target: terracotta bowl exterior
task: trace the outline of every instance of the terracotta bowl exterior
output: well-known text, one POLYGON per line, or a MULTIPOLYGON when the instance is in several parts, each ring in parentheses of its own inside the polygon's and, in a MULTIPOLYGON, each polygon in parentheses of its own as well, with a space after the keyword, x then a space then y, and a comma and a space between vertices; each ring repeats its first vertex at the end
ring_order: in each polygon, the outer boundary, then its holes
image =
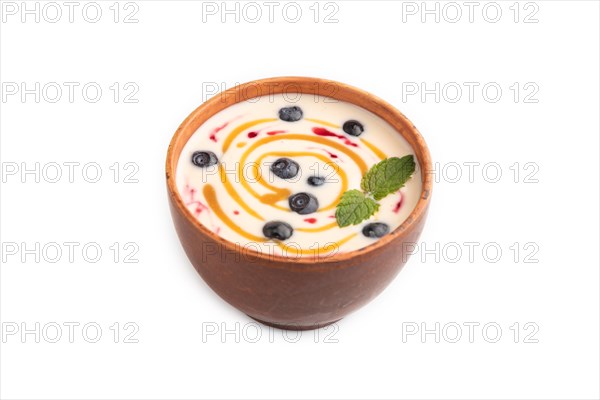
POLYGON ((365 305, 382 291, 402 269, 423 229, 432 192, 431 159, 426 144, 415 126, 401 113, 388 103, 362 90, 334 81, 304 77, 280 77, 253 81, 233 88, 213 97, 192 112, 178 128, 169 146, 166 163, 166 176, 170 208, 175 227, 181 243, 191 263, 210 287, 228 303, 260 322, 285 329, 314 329, 334 322, 365 305), (421 196, 413 212, 397 229, 366 248, 325 258, 292 258, 258 253, 223 239, 202 225, 185 206, 175 185, 175 174, 180 152, 190 137, 209 117, 233 104, 263 95, 282 92, 316 94, 355 104, 374 113, 392 125, 410 144, 414 150, 420 167, 422 184, 421 196))

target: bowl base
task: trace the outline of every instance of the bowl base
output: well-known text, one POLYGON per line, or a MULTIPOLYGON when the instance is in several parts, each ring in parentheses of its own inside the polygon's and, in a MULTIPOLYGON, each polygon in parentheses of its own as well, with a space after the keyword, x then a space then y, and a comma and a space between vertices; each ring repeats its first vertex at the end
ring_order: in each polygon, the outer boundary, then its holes
POLYGON ((293 330, 297 331, 312 330, 322 328, 328 326, 337 322, 341 320, 341 318, 337 320, 320 324, 303 325, 295 324, 282 324, 264 321, 254 317, 248 315, 249 317, 258 322, 268 326, 284 330, 293 330))

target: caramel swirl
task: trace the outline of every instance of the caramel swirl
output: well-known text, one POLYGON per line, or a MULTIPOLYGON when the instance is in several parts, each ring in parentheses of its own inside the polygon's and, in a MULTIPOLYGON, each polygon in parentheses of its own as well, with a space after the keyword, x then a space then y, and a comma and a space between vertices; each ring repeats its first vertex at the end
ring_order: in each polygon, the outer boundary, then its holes
MULTIPOLYGON (((348 180, 346 172, 340 168, 338 164, 333 162, 323 155, 313 152, 282 152, 275 151, 271 152, 268 152, 262 155, 256 160, 256 164, 260 165, 263 159, 269 156, 276 156, 280 157, 284 156, 307 157, 314 157, 322 161, 327 165, 335 169, 336 172, 339 176, 342 184, 341 185, 339 193, 335 200, 328 205, 324 207, 319 208, 319 211, 326 211, 335 208, 341 197, 348 188, 348 180)), ((253 178, 260 184, 276 194, 274 200, 278 201, 280 200, 287 199, 291 193, 286 189, 277 188, 264 180, 257 167, 254 164, 253 173, 253 178)), ((276 205, 277 204, 267 203, 281 210, 289 210, 289 208, 276 205)), ((263 198, 264 196, 260 196, 250 188, 250 193, 259 198, 263 198)))
MULTIPOLYGON (((339 187, 333 186, 328 189, 328 196, 336 195, 333 200, 317 209, 318 213, 334 210, 342 196, 349 188, 348 172, 337 162, 331 159, 338 158, 338 154, 345 156, 339 159, 343 162, 350 160, 363 176, 369 169, 359 150, 353 150, 359 144, 363 145, 362 150, 367 149, 379 159, 383 159, 387 157, 384 151, 363 138, 349 144, 343 140, 343 136, 335 134, 321 135, 313 130, 316 135, 290 132, 283 130, 268 130, 269 124, 280 120, 275 118, 261 118, 238 124, 223 138, 221 159, 225 156, 232 147, 235 155, 240 154, 235 170, 236 179, 227 176, 232 172, 225 169, 226 162, 218 165, 218 173, 220 182, 228 196, 251 217, 261 221, 275 218, 257 206, 257 202, 287 213, 293 213, 286 201, 293 194, 290 189, 278 186, 264 178, 261 169, 267 157, 279 157, 312 158, 334 169, 335 177, 339 178, 339 187), (320 145, 319 147, 297 148, 292 152, 279 149, 259 154, 253 161, 252 157, 256 150, 270 143, 285 140, 285 146, 295 147, 297 142, 320 145), (240 190, 246 191, 251 197, 242 196, 240 190), (247 137, 237 140, 241 135, 247 133, 247 137), (268 124, 258 128, 250 129, 263 124, 268 124), (264 131, 264 137, 257 136, 264 131), (327 150, 339 152, 333 154, 327 150), (241 188, 236 186, 239 180, 241 188)), ((225 211, 219 201, 217 193, 224 194, 213 184, 205 183, 201 189, 209 210, 227 227, 240 236, 256 243, 267 243, 273 240, 247 231, 225 211)), ((285 254, 300 256, 328 257, 337 253, 342 245, 356 237, 359 233, 349 230, 347 235, 336 241, 334 240, 321 246, 316 243, 310 247, 304 242, 303 248, 291 238, 283 241, 275 240, 275 244, 285 254)), ((328 222, 327 218, 332 217, 330 212, 326 214, 319 214, 322 226, 303 226, 293 227, 295 231, 308 233, 325 232, 338 227, 336 220, 328 222)), ((305 120, 318 125, 338 129, 342 129, 338 124, 318 119, 304 118, 305 120)), ((317 217, 304 220, 310 224, 317 223, 317 217)), ((234 209, 233 214, 238 215, 239 211, 234 209)), ((286 221, 285 216, 281 217, 281 221, 286 221)))
POLYGON ((222 209, 217 199, 216 192, 212 185, 206 184, 203 189, 203 194, 210 209, 231 229, 240 235, 247 238, 253 241, 260 242, 264 242, 267 240, 263 237, 256 236, 242 229, 233 221, 232 221, 222 209))
POLYGON ((227 151, 234 139, 242 132, 246 130, 251 127, 267 122, 274 122, 278 120, 270 117, 265 119, 259 119, 247 122, 240 125, 233 130, 231 132, 227 137, 223 143, 223 147, 222 148, 224 154, 227 151))

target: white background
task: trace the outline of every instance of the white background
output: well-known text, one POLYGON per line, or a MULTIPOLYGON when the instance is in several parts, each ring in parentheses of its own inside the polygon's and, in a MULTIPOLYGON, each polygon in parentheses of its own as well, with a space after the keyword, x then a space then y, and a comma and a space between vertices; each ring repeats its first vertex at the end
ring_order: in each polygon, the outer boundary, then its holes
MULTIPOLYGON (((281 2, 270 23, 267 6, 259 1, 264 16, 257 23, 203 14, 202 2, 139 1, 120 12, 116 24, 111 2, 99 2, 103 14, 96 24, 82 18, 83 1, 75 10, 73 24, 68 21, 68 8, 59 2, 63 17, 55 23, 5 12, 0 30, 1 126, 2 189, 1 346, 0 394, 1 398, 119 399, 264 398, 599 398, 599 172, 599 5, 596 1, 515 3, 497 2, 502 14, 495 24, 495 6, 480 2, 470 23, 467 5, 457 2, 463 18, 452 24, 456 11, 439 2, 440 20, 430 14, 421 22, 422 3, 342 1, 321 9, 316 24, 313 2, 299 2, 303 14, 297 24, 284 20, 281 2), (439 167, 429 217, 421 240, 431 253, 417 252, 387 290, 367 306, 327 330, 289 335, 260 326, 262 336, 254 343, 258 327, 212 292, 191 267, 176 237, 168 212, 164 176, 167 145, 178 124, 207 97, 206 83, 230 87, 239 82, 280 75, 318 76, 352 84, 382 97, 402 110, 422 132, 439 167), (41 169, 49 163, 79 162, 72 184, 65 174, 57 184, 35 175, 7 175, 15 165, 33 167, 39 161, 41 169), (65 85, 62 99, 51 104, 55 92, 35 96, 6 95, 10 85, 79 82, 72 104, 65 85), (55 263, 31 253, 21 260, 23 245, 33 249, 36 244, 78 242, 73 263, 66 253, 55 263), (138 183, 114 183, 113 163, 136 163, 138 183), (87 183, 81 175, 81 165, 96 161, 104 173, 98 183, 87 183), (80 253, 85 243, 96 243, 104 250, 98 263, 87 262, 80 253), (96 104, 82 98, 81 86, 95 81, 104 91, 96 104), (98 343, 88 342, 81 329, 88 322, 103 328, 98 343), (436 88, 448 87, 436 103, 435 95, 410 95, 410 87, 436 88), (125 263, 123 245, 131 241, 138 246, 137 263, 125 263), (124 103, 124 83, 137 84, 136 103, 124 103), (434 329, 439 322, 439 344, 434 334, 405 335, 413 327, 434 329), (21 328, 32 329, 46 327, 37 344, 35 334, 21 335, 21 328), (124 335, 137 326, 136 343, 125 343, 124 335), (478 163, 471 183, 464 162, 478 163), (67 322, 80 323, 70 344, 67 322), (54 344, 53 322, 62 326, 62 337, 54 344), (465 81, 478 83, 471 102, 465 81), (110 87, 117 81, 121 88, 116 104, 110 87), (116 263, 110 246, 117 241, 121 249, 116 263), (465 242, 478 242, 471 260, 465 242), (324 23, 325 16, 334 10, 338 22, 324 23), (137 7, 136 23, 122 22, 137 7), (459 101, 450 89, 458 85, 464 90, 459 101), (478 323, 471 341, 466 323, 478 323), (492 87, 485 99, 481 88, 490 82, 492 87), (455 183, 456 165, 462 166, 460 179, 455 183), (456 326, 462 327, 462 335, 455 344, 456 326), (493 88, 503 89, 496 103, 493 88), (495 326, 503 331, 495 344, 495 326), (115 344, 115 322, 121 333, 115 344), (493 184, 498 167, 503 176, 493 184)), ((46 8, 50 20, 56 11, 46 8)))

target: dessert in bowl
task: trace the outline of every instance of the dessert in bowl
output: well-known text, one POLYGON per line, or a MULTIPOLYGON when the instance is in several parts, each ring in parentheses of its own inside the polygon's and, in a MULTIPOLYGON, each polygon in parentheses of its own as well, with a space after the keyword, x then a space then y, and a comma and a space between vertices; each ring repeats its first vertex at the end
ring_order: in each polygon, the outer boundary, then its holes
POLYGON ((363 305, 383 290, 404 264, 422 229, 431 192, 430 157, 424 141, 414 126, 396 109, 372 95, 344 84, 313 78, 286 77, 261 80, 238 86, 212 98, 197 109, 183 122, 172 140, 167 157, 167 183, 172 214, 179 237, 189 258, 205 281, 225 300, 250 316, 264 323, 288 329, 310 329, 334 322, 363 305))

